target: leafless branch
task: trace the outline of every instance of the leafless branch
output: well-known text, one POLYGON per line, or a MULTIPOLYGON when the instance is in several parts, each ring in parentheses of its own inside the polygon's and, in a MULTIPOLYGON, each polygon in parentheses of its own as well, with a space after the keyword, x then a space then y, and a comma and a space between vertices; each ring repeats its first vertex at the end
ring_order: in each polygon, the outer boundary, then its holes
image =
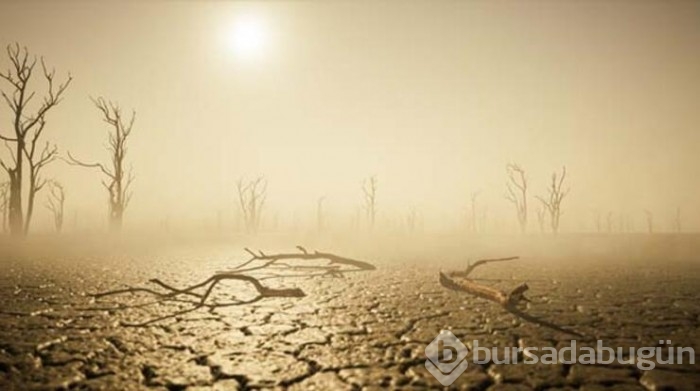
POLYGON ((538 201, 539 200, 549 213, 551 228, 554 234, 558 233, 560 218, 562 214, 561 207, 562 201, 568 193, 569 189, 564 190, 562 189, 564 181, 566 177, 566 168, 564 165, 560 176, 556 172, 552 174, 550 185, 547 189, 548 193, 546 197, 537 196, 538 201))
POLYGON ((528 184, 525 172, 518 164, 511 163, 506 166, 506 171, 508 178, 506 185, 507 192, 505 196, 515 207, 517 217, 521 232, 527 231, 528 209, 527 194, 528 184))
MULTIPOLYGON (((310 253, 304 249, 299 253, 284 253, 267 255, 259 251, 259 255, 247 248, 244 250, 250 254, 252 258, 228 271, 219 272, 201 282, 182 288, 177 288, 158 279, 151 279, 149 282, 165 290, 157 291, 153 289, 140 287, 131 287, 94 294, 94 298, 103 298, 109 296, 138 293, 146 293, 162 299, 175 299, 182 295, 197 298, 192 303, 192 307, 185 312, 190 312, 203 307, 212 308, 234 305, 239 305, 274 297, 296 298, 307 296, 300 288, 279 289, 264 285, 261 281, 273 277, 277 278, 290 277, 313 277, 325 275, 332 277, 338 277, 346 273, 354 271, 366 271, 375 270, 374 266, 369 263, 344 257, 329 253, 317 252, 310 253), (238 300, 226 303, 208 303, 212 292, 218 283, 227 280, 240 281, 250 284, 258 294, 255 298, 245 301, 238 300), (300 260, 304 261, 321 260, 329 261, 326 265, 315 265, 311 266, 291 265, 283 261, 300 260), (296 274, 267 276, 255 276, 250 273, 268 270, 288 270, 296 274), (322 271, 322 273, 309 273, 309 271, 322 271)), ((184 313, 179 312, 137 324, 126 324, 132 326, 143 326, 184 313)))

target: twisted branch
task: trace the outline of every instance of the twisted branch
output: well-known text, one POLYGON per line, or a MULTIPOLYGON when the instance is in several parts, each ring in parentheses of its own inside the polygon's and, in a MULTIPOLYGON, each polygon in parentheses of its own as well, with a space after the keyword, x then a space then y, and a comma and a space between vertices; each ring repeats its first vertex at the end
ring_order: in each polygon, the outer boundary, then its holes
POLYGON ((249 249, 244 250, 252 255, 249 260, 235 267, 231 270, 219 272, 201 282, 182 288, 175 287, 156 278, 148 281, 160 287, 163 291, 142 287, 130 287, 93 294, 96 299, 110 296, 126 294, 143 293, 155 296, 160 299, 158 302, 166 300, 183 301, 176 298, 183 295, 196 298, 196 301, 185 301, 192 304, 192 308, 137 324, 122 324, 126 326, 144 326, 162 320, 170 318, 205 307, 212 309, 225 306, 249 304, 267 298, 297 298, 306 296, 305 292, 299 288, 273 288, 265 285, 260 281, 272 278, 299 277, 311 277, 324 276, 339 277, 348 272, 375 270, 375 266, 366 262, 343 257, 334 254, 315 251, 310 253, 300 246, 296 246, 302 252, 296 253, 264 254, 261 250, 256 253, 249 249), (227 280, 232 280, 245 282, 251 285, 257 292, 257 297, 246 301, 237 300, 227 303, 207 303, 212 292, 218 283, 227 280), (294 274, 255 277, 247 273, 266 269, 304 271, 322 271, 322 273, 311 273, 305 272, 294 274), (286 260, 325 260, 329 262, 325 265, 293 265, 281 262, 286 260), (259 265, 249 266, 256 262, 263 262, 259 265), (195 291, 204 289, 201 293, 195 291))

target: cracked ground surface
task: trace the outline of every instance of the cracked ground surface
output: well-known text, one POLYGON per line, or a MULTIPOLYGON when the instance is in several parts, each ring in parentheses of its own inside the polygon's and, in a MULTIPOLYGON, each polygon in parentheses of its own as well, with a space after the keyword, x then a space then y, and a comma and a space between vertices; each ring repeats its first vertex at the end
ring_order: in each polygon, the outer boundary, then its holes
MULTIPOLYGON (((425 368, 424 347, 446 328, 468 345, 474 340, 487 347, 569 346, 572 336, 520 320, 491 302, 446 290, 438 284, 438 270, 465 266, 463 262, 427 259, 404 262, 399 259, 358 257, 377 264, 377 271, 350 274, 343 278, 271 280, 269 285, 302 288, 308 295, 301 299, 269 298, 249 305, 202 309, 139 328, 123 326, 188 308, 188 304, 176 302, 139 306, 153 301, 152 296, 130 295, 94 300, 88 294, 131 285, 142 285, 154 277, 185 287, 244 259, 230 253, 207 256, 154 256, 47 259, 4 260, 0 286, 0 389, 111 389, 227 390, 272 388, 302 390, 401 388, 406 389, 444 388, 425 368)), ((514 264, 486 266, 474 275, 503 281, 486 282, 507 287, 526 280, 531 288, 528 312, 605 342, 605 346, 659 346, 659 340, 672 340, 672 345, 691 347, 700 352, 700 268, 697 263, 625 265, 608 262, 564 264, 525 257, 514 264)), ((641 371, 634 365, 526 364, 491 364, 471 364, 450 388, 482 390, 568 389, 663 390, 700 388, 699 364, 659 365, 652 371, 641 371)), ((239 282, 225 282, 215 290, 215 300, 253 295, 249 288, 239 282)), ((579 339, 579 345, 594 344, 579 339)))

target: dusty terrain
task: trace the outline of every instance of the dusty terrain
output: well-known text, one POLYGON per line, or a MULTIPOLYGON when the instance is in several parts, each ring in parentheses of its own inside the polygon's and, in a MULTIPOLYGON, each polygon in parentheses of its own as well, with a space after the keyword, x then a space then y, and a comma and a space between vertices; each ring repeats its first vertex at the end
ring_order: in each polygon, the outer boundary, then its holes
MULTIPOLYGON (((154 299, 144 295, 118 296, 95 300, 88 294, 131 285, 145 286, 154 276, 175 285, 189 285, 246 259, 244 252, 227 249, 169 255, 158 254, 82 256, 4 256, 0 285, 0 389, 117 389, 224 390, 274 388, 306 389, 443 388, 425 368, 424 348, 443 329, 449 329, 465 342, 478 339, 480 346, 564 346, 576 337, 519 320, 492 303, 444 289, 437 281, 438 270, 463 266, 467 256, 398 258, 394 255, 372 256, 372 249, 344 254, 376 263, 378 270, 331 278, 270 280, 269 285, 301 287, 308 295, 303 298, 267 299, 248 305, 199 310, 141 327, 126 326, 188 308, 188 303, 172 302, 138 307, 154 299)), ((603 339, 607 346, 657 346, 661 339, 700 351, 700 264, 692 261, 593 261, 585 263, 525 256, 517 262, 481 268, 475 276, 506 280, 487 282, 507 287, 526 280, 531 286, 529 312, 594 339, 603 339)), ((473 365, 451 386, 457 389, 580 389, 659 390, 700 388, 699 365, 660 365, 652 371, 642 371, 633 365, 504 365, 493 364, 473 365)), ((213 300, 224 301, 232 295, 243 298, 253 292, 239 282, 227 282, 216 289, 213 300)))

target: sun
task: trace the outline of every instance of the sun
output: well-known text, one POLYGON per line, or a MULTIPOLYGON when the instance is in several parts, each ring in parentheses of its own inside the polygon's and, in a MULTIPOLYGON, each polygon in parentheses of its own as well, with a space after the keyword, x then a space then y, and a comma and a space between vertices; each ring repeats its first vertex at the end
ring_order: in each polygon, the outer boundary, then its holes
POLYGON ((242 15, 235 19, 228 31, 226 37, 228 47, 237 58, 251 60, 260 58, 264 52, 267 39, 265 26, 262 20, 254 15, 242 15))

